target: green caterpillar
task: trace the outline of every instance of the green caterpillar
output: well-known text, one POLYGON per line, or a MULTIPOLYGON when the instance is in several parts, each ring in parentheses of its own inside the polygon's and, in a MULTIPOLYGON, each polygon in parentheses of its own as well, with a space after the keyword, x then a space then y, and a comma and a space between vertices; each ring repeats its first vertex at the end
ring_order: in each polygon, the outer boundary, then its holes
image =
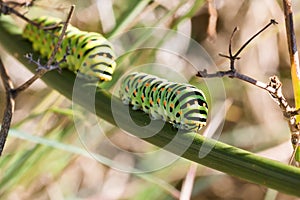
MULTIPOLYGON (((110 81, 116 66, 115 55, 112 49, 112 46, 108 40, 104 38, 101 34, 93 32, 88 32, 82 31, 70 25, 68 27, 60 48, 55 58, 57 61, 62 59, 66 54, 69 48, 69 53, 66 58, 66 62, 59 67, 63 68, 67 68, 72 71, 82 74, 88 78, 96 78, 102 81, 110 81)), ((56 25, 58 26, 50 30, 44 30, 31 24, 27 24, 23 32, 23 37, 32 42, 35 51, 39 51, 41 55, 49 59, 54 47, 58 40, 58 38, 61 33, 63 25, 61 24, 62 20, 57 18, 47 17, 40 17, 32 20, 44 27, 56 25)))
POLYGON ((132 104, 134 110, 140 109, 149 114, 152 119, 163 119, 163 120, 171 123, 176 128, 198 132, 206 123, 208 112, 208 107, 204 93, 193 85, 170 82, 152 75, 150 75, 143 73, 134 72, 125 77, 120 88, 120 97, 124 104, 132 104))

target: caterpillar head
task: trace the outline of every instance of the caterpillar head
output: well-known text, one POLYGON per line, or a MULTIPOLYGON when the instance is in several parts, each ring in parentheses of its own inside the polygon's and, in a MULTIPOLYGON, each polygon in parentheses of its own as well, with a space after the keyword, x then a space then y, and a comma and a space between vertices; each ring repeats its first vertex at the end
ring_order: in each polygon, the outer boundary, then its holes
POLYGON ((187 126, 186 129, 195 131, 196 132, 200 131, 201 128, 205 126, 206 126, 207 114, 207 108, 203 107, 199 107, 197 111, 196 110, 186 113, 186 118, 187 122, 184 124, 187 126))
POLYGON ((181 129, 190 130, 197 132, 204 126, 206 125, 206 123, 208 112, 208 108, 207 104, 206 99, 203 92, 194 87, 188 86, 187 88, 180 93, 176 95, 173 106, 169 105, 170 106, 174 108, 172 111, 173 114, 171 118, 175 123, 179 124, 181 129))

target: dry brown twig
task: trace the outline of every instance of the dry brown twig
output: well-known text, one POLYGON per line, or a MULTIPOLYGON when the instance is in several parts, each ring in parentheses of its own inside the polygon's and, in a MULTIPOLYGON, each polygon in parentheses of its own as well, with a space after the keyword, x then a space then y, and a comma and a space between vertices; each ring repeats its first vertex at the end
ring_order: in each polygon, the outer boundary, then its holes
MULTIPOLYGON (((219 54, 221 56, 230 59, 230 69, 226 71, 218 71, 214 73, 209 74, 206 69, 198 72, 196 76, 205 78, 222 77, 236 78, 249 83, 255 86, 265 90, 270 94, 272 98, 278 105, 280 107, 283 114, 288 123, 292 137, 292 141, 293 145, 298 145, 299 141, 299 126, 296 120, 296 116, 300 114, 300 109, 296 109, 290 106, 286 100, 282 92, 282 84, 278 77, 274 76, 270 77, 270 81, 267 84, 254 79, 246 75, 240 73, 236 71, 235 64, 235 60, 239 59, 239 55, 246 46, 256 37, 270 26, 277 23, 273 18, 266 26, 259 31, 247 41, 244 44, 234 55, 232 52, 232 43, 233 37, 237 30, 237 28, 235 28, 231 36, 229 46, 229 55, 219 54)), ((289 163, 291 164, 294 154, 295 156, 295 150, 289 163)))
MULTIPOLYGON (((38 79, 42 77, 46 73, 54 69, 57 69, 57 67, 52 65, 55 59, 55 56, 61 44, 69 23, 73 14, 75 7, 76 6, 72 5, 65 23, 64 24, 60 35, 57 43, 52 53, 50 58, 45 66, 39 65, 39 61, 35 62, 38 66, 37 72, 30 79, 20 86, 15 88, 14 87, 12 82, 2 62, 0 57, 0 75, 5 89, 6 95, 6 105, 3 117, 2 124, 0 132, 0 155, 2 155, 9 129, 11 124, 11 120, 13 115, 14 110, 15 100, 18 95, 29 87, 38 79)), ((33 61, 32 57, 28 57, 33 61)))
POLYGON ((215 1, 213 0, 207 0, 208 8, 209 17, 207 30, 208 38, 210 41, 214 41, 216 39, 217 35, 217 30, 216 32, 217 27, 217 23, 218 15, 217 9, 215 7, 215 1))
POLYGON ((26 2, 22 3, 11 1, 4 2, 1 0, 0 1, 0 16, 1 14, 6 15, 15 15, 20 18, 24 20, 28 23, 30 23, 36 26, 40 26, 38 24, 32 21, 23 14, 16 10, 17 6, 19 8, 25 7, 29 7, 32 6, 34 1, 29 2, 31 3, 26 2))
POLYGON ((59 25, 48 26, 44 27, 40 25, 40 24, 33 21, 26 17, 24 13, 20 13, 16 8, 24 8, 22 7, 28 8, 34 5, 34 0, 33 0, 30 2, 18 3, 20 2, 8 1, 4 2, 1 0, 0 1, 0 17, 1 15, 1 14, 6 15, 15 15, 20 18, 29 23, 41 29, 46 30, 50 30, 54 29, 59 25))
MULTIPOLYGON (((296 38, 293 20, 292 0, 283 0, 283 7, 285 18, 285 22, 287 38, 287 42, 289 51, 290 62, 291 68, 291 75, 293 86, 295 102, 295 106, 298 110, 300 107, 300 67, 298 54, 296 38)), ((290 160, 290 165, 294 161, 294 163, 299 165, 299 157, 295 159, 294 159, 297 151, 300 155, 300 149, 299 145, 300 139, 300 129, 299 125, 300 121, 300 117, 299 112, 298 114, 295 118, 295 123, 297 123, 297 130, 293 131, 291 131, 291 142, 293 146, 294 150, 293 154, 290 160)))

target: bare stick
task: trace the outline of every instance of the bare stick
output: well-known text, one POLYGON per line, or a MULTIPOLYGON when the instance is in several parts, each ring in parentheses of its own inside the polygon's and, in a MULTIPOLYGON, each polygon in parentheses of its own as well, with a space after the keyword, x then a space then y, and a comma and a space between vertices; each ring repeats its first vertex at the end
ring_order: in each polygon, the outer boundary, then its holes
MULTIPOLYGON (((11 80, 7 73, 0 57, 0 74, 6 93, 6 105, 2 122, 2 124, 0 132, 0 155, 1 157, 3 151, 10 127, 15 105, 15 99, 17 95, 26 89, 35 81, 40 78, 47 72, 53 69, 51 64, 52 64, 55 58, 55 56, 58 50, 61 45, 62 40, 64 36, 71 18, 74 11, 75 6, 73 5, 70 10, 68 17, 63 27, 62 32, 56 45, 52 53, 50 58, 47 63, 47 66, 45 67, 38 68, 37 73, 30 79, 22 85, 15 89, 14 88, 11 80)), ((4 2, 0 1, 1 8, 2 10, 3 3, 4 2)))
POLYGON ((1 14, 8 15, 13 14, 24 20, 24 21, 44 30, 50 30, 56 28, 57 28, 58 24, 52 25, 54 26, 41 27, 41 25, 40 24, 35 22, 35 21, 30 20, 29 18, 25 17, 26 16, 15 9, 16 7, 20 7, 27 6, 25 7, 33 6, 33 2, 35 1, 31 1, 29 4, 28 2, 22 3, 15 2, 11 1, 7 2, 0 1, 0 16, 1 14))
POLYGON ((38 70, 36 74, 26 82, 24 84, 13 90, 15 96, 26 89, 34 82, 38 79, 42 77, 44 74, 53 69, 51 66, 55 58, 56 53, 57 53, 59 48, 60 48, 63 38, 67 29, 68 24, 69 24, 74 11, 75 6, 73 5, 72 5, 66 21, 64 24, 62 31, 60 35, 57 43, 54 48, 54 49, 51 54, 50 58, 47 63, 47 67, 45 68, 38 68, 38 70))
POLYGON ((232 52, 232 46, 233 38, 238 29, 235 27, 230 38, 229 49, 229 55, 219 54, 221 56, 229 59, 230 61, 230 70, 233 70, 234 72, 234 64, 235 60, 239 59, 239 55, 249 43, 265 30, 270 26, 272 25, 279 24, 273 19, 271 19, 269 23, 254 35, 244 43, 242 47, 233 55, 232 52))
POLYGON ((300 138, 299 135, 299 131, 294 133, 291 136, 291 142, 293 146, 294 149, 289 161, 289 164, 292 165, 293 163, 297 166, 299 166, 299 161, 297 161, 294 159, 297 152, 297 148, 299 147, 299 141, 300 143, 299 138, 300 138))
POLYGON ((187 173, 186 177, 184 181, 181 189, 180 200, 187 200, 191 199, 193 187, 197 171, 198 164, 193 162, 190 165, 189 169, 187 173))
POLYGON ((208 37, 210 40, 214 40, 216 37, 217 33, 216 29, 217 25, 218 13, 215 7, 215 1, 213 0, 209 0, 207 1, 208 7, 209 17, 207 31, 208 37))
MULTIPOLYGON (((227 55, 220 54, 220 56, 230 59, 230 70, 226 71, 219 71, 215 73, 208 74, 206 69, 198 72, 196 76, 209 78, 214 77, 224 77, 226 76, 232 78, 237 78, 243 81, 245 81, 269 92, 269 93, 281 109, 284 116, 288 123, 290 131, 292 135, 292 139, 291 139, 294 149, 293 154, 289 162, 291 164, 299 146, 299 142, 300 138, 299 133, 299 125, 296 119, 297 115, 300 115, 300 109, 291 107, 286 100, 282 92, 282 85, 279 79, 275 76, 270 77, 270 80, 268 84, 263 83, 248 76, 243 74, 238 73, 235 68, 235 60, 240 58, 238 56, 247 45, 256 37, 265 30, 272 24, 278 24, 273 18, 266 26, 259 31, 247 41, 244 44, 235 54, 232 54, 232 45, 233 37, 237 30, 237 28, 235 28, 231 36, 229 46, 229 56, 227 55)), ((296 45, 294 39, 289 39, 290 42, 294 40, 293 45, 289 52, 294 52, 293 57, 293 62, 291 57, 291 62, 299 64, 298 58, 299 57, 295 58, 295 52, 298 56, 296 45)), ((290 31, 293 33, 292 25, 290 25, 290 31)), ((291 34, 292 38, 296 35, 291 34)), ((300 85, 298 80, 298 84, 300 85)), ((300 91, 300 87, 298 88, 300 91)), ((288 21, 291 22, 291 20, 288 21)))
POLYGON ((232 78, 237 78, 243 81, 245 81, 253 85, 265 90, 274 95, 277 94, 277 90, 268 84, 263 83, 248 76, 237 72, 235 68, 235 60, 240 58, 238 56, 247 45, 256 37, 270 26, 278 23, 273 19, 271 19, 269 23, 244 43, 242 47, 234 54, 232 52, 232 48, 233 38, 236 32, 237 32, 237 28, 235 27, 230 38, 229 48, 228 49, 229 55, 219 54, 221 56, 229 59, 230 61, 230 70, 224 71, 219 71, 215 73, 209 74, 206 69, 197 73, 196 76, 201 77, 207 78, 218 77, 224 77, 226 76, 232 78))
POLYGON ((248 76, 238 73, 235 68, 235 60, 239 59, 238 55, 239 55, 246 46, 256 37, 270 26, 278 23, 273 19, 271 19, 270 22, 247 41, 245 43, 234 55, 232 52, 232 48, 233 38, 238 29, 235 27, 230 38, 229 48, 228 49, 229 55, 219 54, 221 56, 229 59, 230 61, 230 70, 226 71, 219 71, 215 73, 209 74, 208 74, 206 69, 202 71, 199 71, 196 76, 201 77, 207 78, 216 77, 222 77, 226 76, 232 78, 237 78, 241 80, 245 81, 260 88, 264 89, 271 93, 275 93, 275 90, 267 84, 263 83, 252 78, 248 76))
POLYGON ((6 105, 3 117, 2 124, 0 132, 0 157, 2 154, 3 150, 6 140, 11 123, 12 116, 14 111, 15 101, 11 92, 12 88, 13 90, 13 85, 11 80, 7 73, 7 72, 0 57, 0 75, 5 89, 6 97, 6 105))
POLYGON ((199 71, 196 75, 196 76, 206 78, 223 77, 236 78, 249 83, 255 86, 265 90, 271 93, 275 93, 276 91, 275 89, 271 87, 267 84, 254 79, 246 75, 239 73, 233 68, 232 70, 224 71, 219 71, 215 73, 209 74, 205 68, 203 71, 199 71))
MULTIPOLYGON (((285 18, 286 31, 287 37, 287 41, 289 49, 290 60, 291 66, 291 74, 293 86, 295 103, 296 108, 299 109, 300 107, 300 70, 298 53, 295 33, 293 19, 292 3, 291 0, 283 0, 283 6, 285 18)), ((298 128, 298 132, 292 132, 291 142, 292 142, 294 149, 293 155, 292 156, 290 160, 291 164, 293 160, 296 153, 296 151, 300 150, 299 147, 300 134, 298 128), (299 137, 296 139, 294 138, 299 137), (294 142, 297 141, 297 143, 294 142)), ((296 116, 296 122, 300 124, 300 116, 296 116)))
POLYGON ((66 31, 71 19, 74 12, 75 6, 76 5, 72 5, 67 18, 62 30, 62 32, 60 36, 56 45, 55 46, 53 51, 52 52, 50 59, 48 61, 47 65, 50 66, 53 62, 55 58, 55 56, 58 51, 58 50, 61 46, 62 41, 66 31))
POLYGON ((37 26, 39 26, 40 25, 32 21, 19 12, 14 8, 19 7, 27 6, 28 7, 33 5, 33 1, 29 2, 31 3, 21 3, 10 1, 6 2, 0 1, 0 14, 8 15, 13 14, 19 17, 29 23, 33 24, 37 26))
POLYGON ((233 57, 237 57, 248 44, 255 38, 270 26, 273 25, 278 24, 278 22, 277 22, 273 19, 271 19, 269 23, 263 28, 254 35, 247 41, 245 42, 243 46, 239 49, 233 57))

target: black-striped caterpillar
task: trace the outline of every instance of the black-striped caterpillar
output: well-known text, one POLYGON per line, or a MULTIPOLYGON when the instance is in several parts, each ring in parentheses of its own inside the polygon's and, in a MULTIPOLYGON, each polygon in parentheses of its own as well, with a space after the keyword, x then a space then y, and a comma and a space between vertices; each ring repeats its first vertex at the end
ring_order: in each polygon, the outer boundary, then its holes
MULTIPOLYGON (((110 42, 99 33, 82 31, 70 25, 69 24, 61 46, 55 58, 57 61, 62 59, 66 54, 69 48, 69 53, 66 58, 67 62, 59 66, 67 68, 72 71, 81 73, 88 78, 96 78, 100 80, 108 81, 112 79, 112 75, 116 66, 114 53, 110 42)), ((37 23, 42 27, 45 27, 57 25, 54 29, 46 30, 35 26, 31 24, 27 24, 23 32, 23 37, 26 38, 32 42, 34 50, 40 52, 42 56, 49 58, 52 51, 53 51, 54 47, 58 40, 58 38, 61 33, 63 25, 61 24, 62 20, 57 18, 47 17, 40 17, 32 20, 37 23)))
POLYGON ((170 82, 164 79, 159 78, 155 76, 142 73, 135 72, 126 76, 122 82, 120 93, 120 97, 124 104, 129 104, 133 105, 133 109, 142 109, 144 112, 149 114, 152 119, 162 119, 171 123, 175 128, 195 131, 198 132, 206 123, 208 112, 208 107, 204 93, 193 85, 170 82))

